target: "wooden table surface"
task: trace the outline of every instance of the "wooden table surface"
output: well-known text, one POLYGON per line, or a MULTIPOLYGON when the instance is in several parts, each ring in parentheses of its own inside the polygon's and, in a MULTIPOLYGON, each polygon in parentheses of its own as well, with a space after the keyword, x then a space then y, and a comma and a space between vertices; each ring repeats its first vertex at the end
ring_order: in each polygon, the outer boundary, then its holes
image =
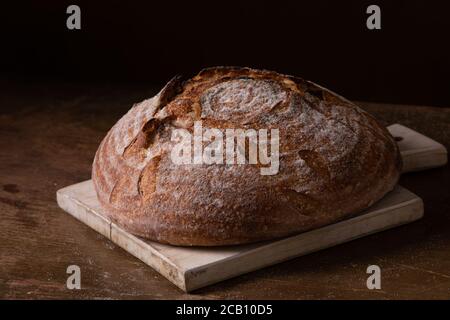
MULTIPOLYGON (((152 95, 153 91, 141 87, 101 86, 82 87, 63 85, 29 85, 25 87, 3 87, 0 99, 0 298, 35 298, 175 299, 436 299, 450 299, 450 166, 422 172, 405 174, 399 183, 424 199, 425 215, 423 220, 273 266, 186 294, 182 292, 159 274, 59 208, 54 195, 58 189, 90 178, 91 163, 98 144, 107 131, 134 103, 152 95), (366 268, 373 264, 381 266, 381 290, 368 290, 366 286, 366 268), (74 264, 81 267, 81 290, 66 289, 66 267, 74 264)), ((387 124, 400 123, 423 133, 450 148, 450 109, 414 106, 359 103, 363 107, 387 124)))

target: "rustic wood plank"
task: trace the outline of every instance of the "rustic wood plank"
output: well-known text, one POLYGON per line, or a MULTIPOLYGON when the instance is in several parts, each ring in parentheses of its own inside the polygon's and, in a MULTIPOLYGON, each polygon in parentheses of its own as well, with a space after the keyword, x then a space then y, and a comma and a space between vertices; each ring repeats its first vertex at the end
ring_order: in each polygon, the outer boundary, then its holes
MULTIPOLYGON (((447 251, 450 246, 450 223, 448 191, 450 187, 450 166, 446 166, 430 170, 402 175, 399 183, 424 199, 426 213, 422 219, 414 223, 379 233, 256 271, 196 290, 194 294, 186 294, 173 285, 157 272, 84 224, 62 212, 55 200, 56 191, 65 186, 89 179, 93 155, 105 133, 133 104, 155 93, 146 85, 86 86, 44 83, 21 87, 10 87, 1 93, 2 111, 0 118, 0 148, 6 152, 0 153, 0 207, 2 223, 0 225, 0 297, 6 299, 217 299, 450 299, 450 256, 447 251), (70 263, 80 265, 82 272, 82 290, 68 290, 65 285, 67 277, 65 270, 70 263), (382 290, 368 290, 365 284, 367 278, 366 269, 369 264, 378 264, 382 269, 382 290)), ((359 102, 360 106, 385 124, 400 123, 420 132, 450 148, 450 108, 359 102)))

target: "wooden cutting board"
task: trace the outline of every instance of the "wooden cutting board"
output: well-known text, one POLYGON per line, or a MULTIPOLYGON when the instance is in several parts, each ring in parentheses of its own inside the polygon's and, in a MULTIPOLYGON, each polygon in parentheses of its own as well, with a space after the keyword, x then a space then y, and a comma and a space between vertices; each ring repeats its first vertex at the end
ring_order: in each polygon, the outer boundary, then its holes
MULTIPOLYGON (((423 202, 418 196, 399 186, 370 208, 356 216, 334 224, 286 238, 246 245, 219 247, 179 247, 161 244, 137 237, 127 232, 107 219, 98 202, 92 181, 89 180, 57 190, 57 200, 60 207, 79 220, 89 226, 156 270, 181 289, 187 292, 267 266, 352 240, 387 229, 415 221, 423 216, 423 202)), ((416 171, 445 165, 447 161, 447 151, 443 145, 398 123, 387 128, 398 142, 404 164, 404 172, 416 171)))

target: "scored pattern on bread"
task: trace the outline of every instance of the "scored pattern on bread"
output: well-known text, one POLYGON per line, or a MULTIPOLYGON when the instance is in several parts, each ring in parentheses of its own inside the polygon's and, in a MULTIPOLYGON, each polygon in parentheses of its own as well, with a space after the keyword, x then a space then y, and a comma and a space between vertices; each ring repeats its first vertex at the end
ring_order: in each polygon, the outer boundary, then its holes
POLYGON ((381 198, 396 185, 401 169, 401 160, 395 140, 374 118, 352 103, 336 94, 309 81, 269 71, 230 67, 217 67, 203 70, 196 76, 184 82, 179 78, 172 79, 158 95, 133 106, 110 130, 100 145, 94 159, 92 177, 100 203, 113 221, 132 233, 156 241, 178 245, 223 245, 247 243, 286 236, 335 222, 360 212, 381 198), (169 156, 175 142, 171 141, 171 134, 176 129, 182 128, 192 132, 195 121, 201 121, 204 128, 235 129, 279 129, 280 139, 279 161, 280 165, 278 174, 266 176, 260 174, 260 165, 204 164, 174 164, 169 156))

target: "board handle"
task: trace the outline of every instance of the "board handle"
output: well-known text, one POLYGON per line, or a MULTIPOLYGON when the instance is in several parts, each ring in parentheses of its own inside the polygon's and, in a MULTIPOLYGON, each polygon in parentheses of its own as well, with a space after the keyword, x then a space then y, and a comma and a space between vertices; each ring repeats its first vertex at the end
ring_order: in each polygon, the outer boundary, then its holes
POLYGON ((447 163, 447 149, 441 144, 411 129, 399 124, 394 124, 387 127, 388 130, 397 142, 403 162, 403 168, 402 173, 423 170, 443 166, 447 163))

